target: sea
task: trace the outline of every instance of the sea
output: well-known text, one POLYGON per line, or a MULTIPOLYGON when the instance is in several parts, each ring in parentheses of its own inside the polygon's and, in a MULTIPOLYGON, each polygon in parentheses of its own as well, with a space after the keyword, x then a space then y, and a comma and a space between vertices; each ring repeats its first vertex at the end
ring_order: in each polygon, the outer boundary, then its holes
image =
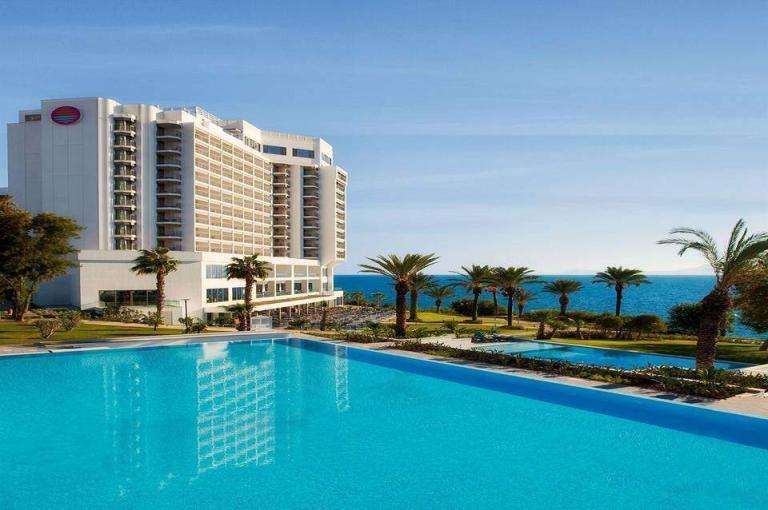
MULTIPOLYGON (((714 283, 714 276, 664 276, 647 276, 651 283, 625 289, 622 307, 622 314, 630 315, 643 314, 656 314, 666 319, 670 308, 675 304, 699 302, 712 288, 714 283)), ((599 313, 615 311, 615 290, 604 285, 592 283, 592 275, 548 275, 541 276, 541 280, 570 279, 582 282, 583 290, 571 295, 569 309, 590 311, 599 313)), ((372 293, 381 292, 387 295, 383 303, 394 303, 394 290, 390 280, 384 276, 374 275, 335 275, 335 287, 346 292, 363 292, 369 301, 372 293)), ((526 306, 526 310, 547 309, 559 309, 558 296, 536 290, 542 286, 533 284, 528 288, 537 294, 526 306)), ((758 333, 738 321, 729 336, 764 338, 768 335, 758 333)), ((434 302, 428 296, 419 295, 419 307, 425 309, 434 306, 434 302)), ((439 284, 447 284, 456 280, 457 275, 434 275, 439 284)), ((452 300, 467 296, 462 288, 457 288, 455 296, 442 305, 449 305, 452 300)), ((506 299, 499 295, 500 309, 506 305, 506 299)), ((491 293, 484 293, 480 298, 492 300, 491 293)))

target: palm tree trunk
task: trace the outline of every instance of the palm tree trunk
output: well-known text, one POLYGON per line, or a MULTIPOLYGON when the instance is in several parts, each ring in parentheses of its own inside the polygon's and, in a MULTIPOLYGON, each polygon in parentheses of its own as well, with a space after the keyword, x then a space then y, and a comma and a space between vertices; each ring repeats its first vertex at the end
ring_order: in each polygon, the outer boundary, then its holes
POLYGON ((523 304, 518 303, 518 318, 521 319, 524 312, 524 309, 525 305, 523 304))
POLYGON ((703 369, 711 367, 715 365, 717 343, 720 333, 720 329, 726 315, 731 306, 731 300, 729 295, 727 289, 715 288, 706 296, 702 300, 701 319, 697 335, 696 362, 697 369, 703 369))
POLYGON ((510 327, 512 326, 513 306, 513 299, 512 294, 510 291, 508 294, 508 298, 506 316, 507 326, 510 327))
MULTIPOLYGON (((156 309, 158 317, 157 324, 163 324, 163 319, 162 315, 165 296, 165 275, 164 271, 158 271, 156 276, 157 298, 156 309)), ((157 329, 157 325, 155 325, 155 330, 157 329)))
POLYGON ((615 314, 616 316, 620 316, 621 312, 621 308, 623 296, 623 287, 618 285, 615 287, 616 293, 616 297, 615 314))
POLYGON ((413 321, 418 321, 418 297, 419 291, 416 289, 410 289, 410 312, 408 320, 413 321))
POLYGON ((567 295, 566 294, 562 294, 559 299, 560 307, 560 316, 564 317, 567 313, 567 307, 569 303, 569 299, 567 295))
POLYGON ((494 309, 494 316, 495 318, 498 314, 498 307, 497 296, 497 292, 495 289, 492 293, 494 309))
POLYGON ((436 301, 435 299, 436 313, 440 314, 440 307, 442 303, 443 302, 439 299, 437 299, 436 301))
POLYGON ((479 291, 474 291, 474 296, 472 312, 472 321, 475 322, 478 320, 478 305, 480 293, 479 291))
POLYGON ((406 314, 407 306, 406 299, 408 292, 408 287, 405 283, 399 282, 395 286, 396 295, 395 306, 396 315, 395 330, 395 336, 398 338, 405 338, 406 334, 406 314))
POLYGON ((247 312, 245 318, 245 329, 250 332, 251 329, 251 312, 250 314, 252 299, 252 291, 254 283, 254 279, 250 276, 246 276, 245 281, 245 285, 244 302, 247 308, 247 312))

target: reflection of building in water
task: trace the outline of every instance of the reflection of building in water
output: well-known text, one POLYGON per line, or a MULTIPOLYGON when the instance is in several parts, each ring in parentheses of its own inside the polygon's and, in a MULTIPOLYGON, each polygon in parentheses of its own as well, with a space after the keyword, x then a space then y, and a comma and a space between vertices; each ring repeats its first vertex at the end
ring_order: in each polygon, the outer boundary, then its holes
POLYGON ((124 492, 133 480, 133 476, 146 465, 146 384, 145 369, 135 360, 128 360, 123 363, 108 364, 103 366, 103 379, 105 426, 104 430, 108 436, 107 441, 111 448, 112 469, 122 482, 119 491, 124 492))
POLYGON ((349 389, 349 375, 348 352, 346 347, 337 345, 335 348, 335 379, 336 401, 337 411, 342 412, 346 411, 350 408, 349 389))
POLYGON ((275 374, 274 347, 269 345, 266 358, 258 360, 243 360, 243 364, 238 364, 236 358, 226 355, 227 343, 204 344, 205 356, 197 361, 197 367, 198 473, 224 466, 241 466, 252 463, 261 465, 273 463, 275 450, 274 408, 275 394, 275 374))

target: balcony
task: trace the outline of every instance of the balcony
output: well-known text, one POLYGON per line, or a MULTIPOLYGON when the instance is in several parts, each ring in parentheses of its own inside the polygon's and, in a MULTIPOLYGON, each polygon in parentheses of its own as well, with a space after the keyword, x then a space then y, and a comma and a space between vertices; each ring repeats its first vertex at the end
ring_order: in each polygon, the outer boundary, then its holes
POLYGON ((135 137, 136 133, 136 129, 134 124, 126 122, 117 122, 114 124, 113 131, 116 134, 121 134, 126 135, 131 137, 135 137))
POLYGON ((158 200, 157 209, 158 211, 167 210, 181 210, 182 206, 181 201, 158 200))
POLYGON ((121 232, 115 232, 114 236, 115 238, 126 239, 133 239, 137 238, 135 233, 121 232))
POLYGON ((160 130, 159 128, 157 135, 157 141, 181 141, 182 137, 182 134, 180 130, 160 130))
POLYGON ((182 150, 182 146, 178 144, 160 144, 156 150, 158 154, 174 154, 181 155, 182 150))
POLYGON ((116 151, 113 159, 114 163, 122 165, 135 166, 136 164, 136 159, 135 155, 129 153, 124 151, 116 151))
POLYGON ((182 165, 181 159, 159 159, 157 162, 157 168, 176 168, 180 169, 182 165))
POLYGON ((115 208, 122 209, 135 209, 136 207, 135 200, 134 200, 123 195, 116 197, 113 204, 115 208))
POLYGON ((157 236, 158 239, 172 239, 181 240, 182 238, 182 233, 180 232, 166 232, 164 233, 158 233, 157 236))
POLYGON ((135 216, 127 216, 123 217, 115 215, 117 216, 113 219, 115 224, 128 225, 132 225, 136 223, 136 219, 135 216))
POLYGON ((136 180, 136 175, 132 172, 121 171, 117 171, 112 175, 117 182, 119 180, 132 182, 136 180))

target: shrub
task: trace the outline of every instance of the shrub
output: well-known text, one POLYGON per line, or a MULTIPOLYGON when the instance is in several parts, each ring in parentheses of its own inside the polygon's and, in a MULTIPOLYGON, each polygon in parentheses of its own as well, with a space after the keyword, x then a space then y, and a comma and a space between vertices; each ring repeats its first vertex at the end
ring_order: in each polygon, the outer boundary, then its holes
POLYGON ((162 318, 159 313, 155 312, 151 312, 143 316, 141 320, 142 323, 153 327, 154 330, 157 330, 157 327, 163 323, 162 318))
MULTIPOLYGON (((454 312, 460 315, 471 317, 472 313, 473 300, 468 298, 464 298, 453 301, 450 305, 454 312)), ((478 316, 492 316, 494 312, 494 307, 492 301, 488 300, 480 300, 478 303, 478 316)))
POLYGON ((637 332, 638 338, 642 338, 643 334, 654 333, 662 333, 666 331, 667 327, 663 320, 659 316, 650 314, 636 315, 638 316, 629 317, 624 320, 623 327, 631 338, 631 332, 637 332))
POLYGON ((601 331, 603 335, 607 335, 610 332, 615 332, 618 334, 621 330, 623 326, 623 318, 609 313, 605 313, 596 317, 593 322, 601 331))
POLYGON ((194 321, 189 328, 192 333, 200 333, 204 332, 207 328, 207 323, 204 321, 200 319, 195 319, 194 321))
POLYGON ((64 310, 57 312, 59 321, 61 325, 61 329, 66 332, 72 331, 80 324, 81 320, 81 315, 79 311, 73 310, 64 310))
POLYGON ((37 329, 41 338, 45 340, 51 337, 61 326, 59 319, 53 318, 43 318, 43 319, 34 320, 33 324, 37 329))
POLYGON ((288 329, 295 329, 302 330, 306 328, 309 324, 309 322, 306 318, 302 317, 297 318, 293 319, 288 322, 288 329))

